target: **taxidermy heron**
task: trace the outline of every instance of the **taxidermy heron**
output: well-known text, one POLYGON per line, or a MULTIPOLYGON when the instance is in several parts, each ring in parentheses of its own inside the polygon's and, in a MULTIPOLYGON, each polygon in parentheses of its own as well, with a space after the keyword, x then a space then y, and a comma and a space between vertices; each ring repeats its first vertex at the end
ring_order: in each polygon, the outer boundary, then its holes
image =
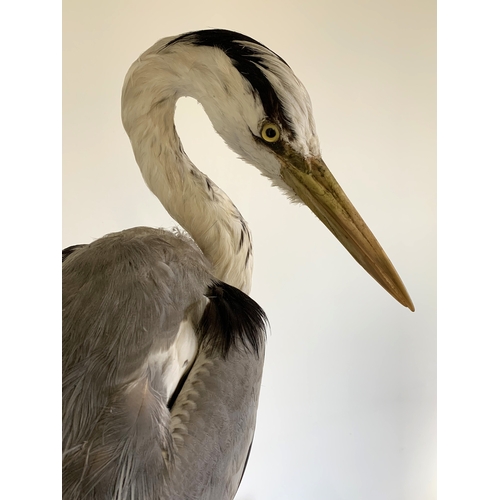
POLYGON ((217 132, 242 159, 255 166, 292 200, 305 203, 338 239, 364 269, 398 301, 413 311, 413 304, 395 268, 321 159, 309 95, 284 60, 259 42, 236 32, 215 29, 188 33, 160 40, 134 62, 125 78, 122 96, 122 119, 145 182, 174 219, 190 234, 140 227, 108 235, 89 244, 73 246, 63 251, 63 497, 67 500, 233 499, 241 480, 253 438, 264 356, 265 314, 249 296, 252 271, 252 243, 248 225, 227 195, 189 161, 174 127, 175 102, 182 96, 192 96, 202 105, 217 132))

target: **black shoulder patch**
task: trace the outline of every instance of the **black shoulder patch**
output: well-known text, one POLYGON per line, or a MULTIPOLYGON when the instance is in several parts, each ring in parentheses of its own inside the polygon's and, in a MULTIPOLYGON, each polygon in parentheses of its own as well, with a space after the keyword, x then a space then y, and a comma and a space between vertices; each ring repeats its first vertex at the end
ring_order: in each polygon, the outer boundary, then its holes
POLYGON ((259 305, 245 293, 234 287, 225 283, 217 281, 211 285, 206 295, 210 301, 207 305, 198 327, 200 345, 207 347, 210 353, 219 353, 225 358, 232 348, 243 348, 258 355, 264 343, 267 320, 265 313, 259 305))
POLYGON ((238 42, 249 42, 260 46, 266 50, 273 56, 280 60, 283 64, 288 65, 281 57, 259 42, 252 38, 237 32, 221 29, 212 29, 186 33, 169 42, 167 46, 182 42, 190 43, 194 45, 216 47, 223 51, 231 60, 234 66, 244 78, 246 78, 260 98, 266 115, 271 121, 279 123, 294 137, 295 133, 290 120, 274 88, 264 74, 260 67, 268 68, 264 59, 255 49, 238 42))
POLYGON ((62 250, 62 262, 64 262, 68 256, 72 254, 73 252, 79 248, 82 248, 87 246, 89 245, 83 244, 79 244, 77 245, 73 245, 66 248, 62 250))

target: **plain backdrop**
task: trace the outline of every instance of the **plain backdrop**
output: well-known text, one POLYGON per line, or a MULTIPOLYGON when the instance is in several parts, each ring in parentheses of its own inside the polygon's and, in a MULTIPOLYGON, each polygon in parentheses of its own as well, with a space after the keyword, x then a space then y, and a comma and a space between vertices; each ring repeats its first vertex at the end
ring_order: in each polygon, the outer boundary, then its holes
POLYGON ((340 0, 221 2, 146 0, 65 0, 63 7, 63 246, 89 242, 107 233, 139 225, 168 228, 176 225, 143 183, 120 118, 121 83, 131 63, 157 39, 189 31, 214 27, 239 31, 253 37, 282 56, 306 86, 311 97, 324 160, 385 249, 406 284, 417 310, 413 314, 393 300, 350 256, 306 206, 294 206, 250 166, 240 161, 214 132, 200 105, 191 99, 180 99, 175 121, 185 148, 194 163, 228 193, 250 225, 254 242, 254 272, 252 296, 265 310, 271 323, 255 438, 247 470, 237 496, 238 500, 430 500, 436 498, 436 38, 435 2, 426 0, 340 0))

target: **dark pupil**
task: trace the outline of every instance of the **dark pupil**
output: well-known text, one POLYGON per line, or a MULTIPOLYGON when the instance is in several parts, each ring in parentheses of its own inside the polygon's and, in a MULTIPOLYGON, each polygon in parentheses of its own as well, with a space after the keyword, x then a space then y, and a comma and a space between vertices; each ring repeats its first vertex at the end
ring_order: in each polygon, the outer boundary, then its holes
POLYGON ((268 138, 274 138, 276 136, 276 132, 273 128, 270 128, 266 129, 265 133, 268 138))

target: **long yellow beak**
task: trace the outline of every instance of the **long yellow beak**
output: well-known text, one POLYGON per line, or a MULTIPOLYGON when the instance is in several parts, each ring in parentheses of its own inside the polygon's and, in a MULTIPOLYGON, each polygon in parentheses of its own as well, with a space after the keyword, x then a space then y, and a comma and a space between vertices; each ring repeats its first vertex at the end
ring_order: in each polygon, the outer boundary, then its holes
POLYGON ((311 158, 305 159, 290 151, 278 155, 282 165, 281 170, 281 175, 284 180, 337 238, 355 259, 377 282, 399 302, 413 311, 415 310, 413 303, 402 281, 394 267, 379 243, 348 198, 321 158, 311 158))

